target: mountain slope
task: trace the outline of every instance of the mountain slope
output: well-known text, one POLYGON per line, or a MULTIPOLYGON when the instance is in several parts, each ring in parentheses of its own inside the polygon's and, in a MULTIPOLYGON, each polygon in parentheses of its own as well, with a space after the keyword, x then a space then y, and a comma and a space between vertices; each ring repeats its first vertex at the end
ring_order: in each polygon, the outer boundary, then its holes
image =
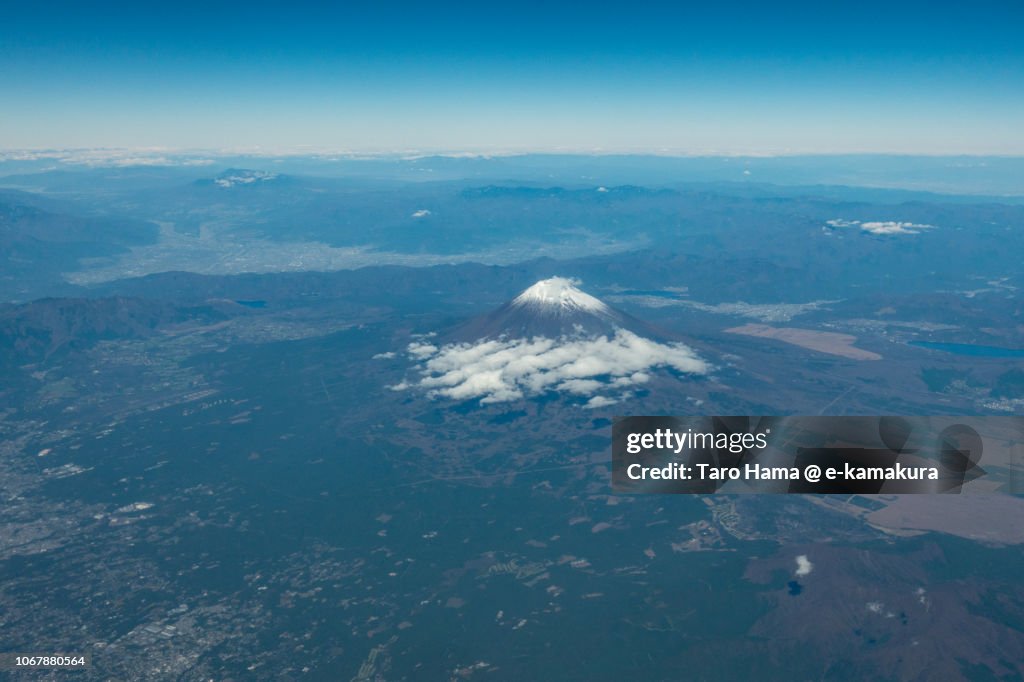
POLYGON ((547 337, 548 338, 609 336, 621 329, 631 331, 639 335, 659 339, 670 339, 671 335, 610 306, 577 288, 575 280, 561 277, 554 277, 537 282, 518 296, 491 313, 468 322, 455 331, 450 340, 468 342, 482 339, 547 337))

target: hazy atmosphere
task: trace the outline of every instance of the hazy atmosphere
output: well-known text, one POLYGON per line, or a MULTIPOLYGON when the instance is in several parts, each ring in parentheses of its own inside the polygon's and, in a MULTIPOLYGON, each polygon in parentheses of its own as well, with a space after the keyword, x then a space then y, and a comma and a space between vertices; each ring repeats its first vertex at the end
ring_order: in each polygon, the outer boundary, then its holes
POLYGON ((0 675, 47 680, 599 681, 1024 680, 1024 72, 1021 2, 868 2, 608 3, 7 3, 0 28, 0 675))

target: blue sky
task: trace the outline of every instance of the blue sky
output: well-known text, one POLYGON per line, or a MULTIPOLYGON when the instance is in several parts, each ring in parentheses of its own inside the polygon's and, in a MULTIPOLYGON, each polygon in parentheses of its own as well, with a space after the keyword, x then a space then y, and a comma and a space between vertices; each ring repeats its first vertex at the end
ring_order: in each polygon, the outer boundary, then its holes
POLYGON ((631 151, 677 153, 816 153, 855 152, 1024 154, 1024 2, 873 2, 746 2, 697 6, 654 2, 562 4, 552 2, 398 3, 106 3, 26 3, 6 8, 0 27, 0 148, 115 147, 353 151, 631 151))

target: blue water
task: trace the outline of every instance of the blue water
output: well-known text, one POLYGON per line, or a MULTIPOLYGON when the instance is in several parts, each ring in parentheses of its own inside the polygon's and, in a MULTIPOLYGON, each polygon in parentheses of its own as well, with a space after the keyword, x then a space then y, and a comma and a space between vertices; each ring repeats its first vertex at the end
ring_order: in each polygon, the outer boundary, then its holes
POLYGON ((959 355, 981 357, 1024 357, 1024 349, 1015 349, 981 345, 917 341, 911 341, 908 345, 951 353, 959 355))

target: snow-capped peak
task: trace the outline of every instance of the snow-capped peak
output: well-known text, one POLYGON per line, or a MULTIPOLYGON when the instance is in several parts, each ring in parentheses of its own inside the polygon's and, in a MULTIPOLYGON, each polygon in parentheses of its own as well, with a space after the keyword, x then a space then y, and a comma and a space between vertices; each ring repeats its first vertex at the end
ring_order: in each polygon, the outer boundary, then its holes
POLYGON ((214 179, 214 183, 220 187, 229 188, 238 185, 245 185, 274 180, 279 176, 275 173, 263 171, 229 169, 214 179))
POLYGON ((512 301, 513 306, 552 306, 562 310, 569 311, 575 310, 605 313, 610 311, 607 305, 596 298, 585 293, 576 287, 578 280, 560 277, 554 277, 537 282, 528 288, 512 301))

